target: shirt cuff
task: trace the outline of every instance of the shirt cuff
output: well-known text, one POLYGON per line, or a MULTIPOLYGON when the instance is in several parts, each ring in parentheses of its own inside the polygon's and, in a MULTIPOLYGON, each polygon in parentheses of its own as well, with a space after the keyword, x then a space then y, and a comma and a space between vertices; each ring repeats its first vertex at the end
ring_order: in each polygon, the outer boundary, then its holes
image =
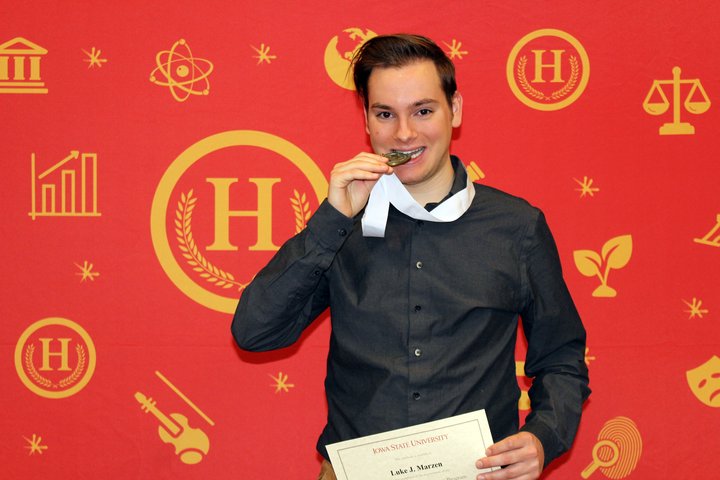
POLYGON ((536 436, 539 440, 543 447, 544 462, 543 469, 553 460, 559 456, 562 452, 559 451, 559 445, 557 441, 555 433, 548 427, 541 423, 529 423, 520 428, 520 431, 526 431, 536 436))
POLYGON ((308 222, 307 228, 311 235, 325 248, 336 251, 340 248, 353 230, 354 220, 342 214, 336 209, 325 199, 320 205, 315 213, 308 222))

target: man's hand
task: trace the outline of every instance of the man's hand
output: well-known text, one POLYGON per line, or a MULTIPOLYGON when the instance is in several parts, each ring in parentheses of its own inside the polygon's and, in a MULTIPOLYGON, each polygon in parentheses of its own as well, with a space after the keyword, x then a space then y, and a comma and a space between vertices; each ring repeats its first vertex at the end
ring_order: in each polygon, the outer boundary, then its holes
POLYGON ((370 193, 376 182, 380 179, 382 175, 392 173, 392 168, 386 164, 388 159, 379 155, 363 152, 348 161, 336 164, 331 173, 328 194, 328 202, 341 213, 348 217, 352 218, 364 208, 369 198, 370 193))
POLYGON ((506 468, 478 475, 477 480, 503 480, 507 479, 530 480, 537 479, 542 471, 544 462, 544 450, 542 444, 536 436, 524 431, 508 437, 488 448, 486 452, 487 457, 481 459, 476 462, 477 469, 499 466, 506 466, 506 468))

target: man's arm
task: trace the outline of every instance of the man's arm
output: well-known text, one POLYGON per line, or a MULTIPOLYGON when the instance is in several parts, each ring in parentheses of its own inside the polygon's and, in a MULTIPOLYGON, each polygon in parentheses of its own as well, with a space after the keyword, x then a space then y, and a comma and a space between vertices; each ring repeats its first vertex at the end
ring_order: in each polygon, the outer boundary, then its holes
POLYGON ((393 171, 386 165, 387 159, 371 153, 361 153, 351 160, 337 164, 331 174, 327 201, 323 202, 310 220, 306 229, 285 243, 265 268, 261 270, 243 292, 232 323, 232 333, 239 346, 244 349, 258 351, 270 350, 285 347, 295 342, 303 331, 329 304, 328 286, 325 273, 352 230, 354 216, 358 214, 366 204, 373 186, 382 175, 393 171))
POLYGON ((508 437, 490 447, 486 453, 487 457, 477 461, 478 469, 501 465, 507 468, 477 476, 484 480, 519 479, 537 479, 545 466, 570 448, 577 430, 584 401, 589 395, 587 367, 584 362, 586 333, 562 276, 561 266, 555 243, 542 213, 538 212, 537 220, 529 227, 524 242, 524 292, 527 302, 522 312, 523 328, 528 341, 528 348, 525 365, 526 375, 534 380, 529 393, 531 401, 531 411, 519 433, 508 437))
POLYGON ((328 287, 324 273, 329 267, 352 227, 352 220, 339 213, 325 201, 319 207, 304 230, 287 241, 264 268, 256 276, 243 292, 234 316, 231 329, 236 342, 243 349, 254 351, 264 351, 286 347, 295 342, 304 330, 328 305, 328 287))
POLYGON ((585 361, 586 332, 563 278, 560 260, 556 246, 543 215, 539 213, 535 226, 530 228, 527 238, 527 264, 528 303, 522 313, 523 327, 528 343, 525 366, 526 376, 533 379, 529 394, 531 401, 531 410, 522 429, 535 435, 543 444, 545 465, 568 450, 571 446, 578 428, 584 402, 590 394, 588 371, 585 361))

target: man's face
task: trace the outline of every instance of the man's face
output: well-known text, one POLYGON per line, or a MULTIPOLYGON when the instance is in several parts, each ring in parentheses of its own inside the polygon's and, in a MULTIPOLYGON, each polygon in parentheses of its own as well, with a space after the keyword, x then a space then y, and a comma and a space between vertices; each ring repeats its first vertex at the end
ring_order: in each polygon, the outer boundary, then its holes
POLYGON ((395 173, 407 187, 422 188, 441 178, 452 177, 452 168, 449 155, 449 147, 453 129, 461 124, 462 114, 462 99, 459 94, 454 95, 452 106, 447 102, 436 67, 430 60, 415 62, 399 68, 375 68, 368 79, 368 109, 366 113, 366 130, 376 153, 385 153, 392 151, 414 152, 410 162, 395 168, 395 173))

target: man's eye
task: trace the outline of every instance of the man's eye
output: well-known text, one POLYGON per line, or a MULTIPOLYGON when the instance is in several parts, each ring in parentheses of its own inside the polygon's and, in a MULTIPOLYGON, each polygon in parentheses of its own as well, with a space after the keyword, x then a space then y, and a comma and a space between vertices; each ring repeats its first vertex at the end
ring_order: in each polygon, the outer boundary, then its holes
POLYGON ((418 115, 422 116, 426 116, 432 113, 432 110, 427 108, 423 108, 418 111, 418 115))
POLYGON ((381 119, 388 119, 392 117, 392 115, 391 113, 386 111, 378 112, 376 116, 381 119))

